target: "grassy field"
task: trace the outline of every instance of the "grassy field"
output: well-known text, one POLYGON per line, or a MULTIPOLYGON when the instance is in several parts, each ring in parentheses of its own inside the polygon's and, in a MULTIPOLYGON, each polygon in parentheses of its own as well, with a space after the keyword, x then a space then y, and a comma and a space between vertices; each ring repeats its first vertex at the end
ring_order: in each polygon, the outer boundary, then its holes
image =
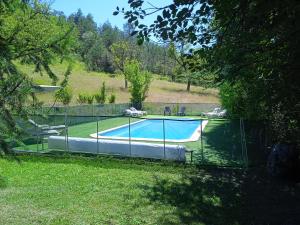
MULTIPOLYGON (((201 194, 202 199, 195 200, 193 195, 189 196, 188 192, 195 193, 198 188, 195 184, 189 184, 187 177, 192 176, 197 179, 195 168, 186 168, 181 165, 162 164, 140 161, 120 160, 105 158, 62 158, 32 157, 26 156, 21 158, 21 163, 0 159, 1 177, 0 219, 2 224, 115 224, 183 224, 204 224, 209 221, 220 224, 225 221, 229 222, 235 220, 232 216, 236 211, 224 207, 223 217, 217 217, 213 209, 217 209, 223 204, 219 195, 211 194, 207 190, 201 194), (187 205, 202 200, 201 209, 211 204, 210 209, 198 216, 192 208, 200 212, 196 205, 187 205), (173 186, 178 182, 182 184, 177 187, 173 186), (167 190, 164 200, 163 189, 167 190), (187 199, 181 198, 181 194, 186 195, 187 199)), ((211 179, 208 175, 204 174, 200 180, 211 179)))
POLYGON ((45 224, 49 225, 116 224, 184 224, 222 225, 263 224, 299 224, 300 220, 299 210, 300 192, 300 186, 293 182, 280 181, 272 179, 266 175, 264 168, 251 168, 247 171, 241 170, 214 168, 198 168, 186 165, 125 159, 115 159, 103 157, 55 156, 18 156, 18 160, 6 158, 0 158, 0 225, 26 225, 45 224))
MULTIPOLYGON (((206 126, 203 133, 202 138, 197 141, 180 143, 171 143, 165 142, 168 144, 175 144, 184 145, 189 150, 193 150, 193 163, 200 164, 205 164, 223 166, 242 166, 245 162, 242 153, 242 149, 240 141, 240 130, 238 121, 222 120, 210 120, 206 126)), ((94 121, 90 122, 74 121, 75 125, 69 126, 68 131, 69 137, 75 137, 90 138, 90 135, 97 132, 97 125, 96 118, 87 118, 94 121)), ((128 117, 119 117, 117 118, 111 118, 99 121, 98 126, 98 131, 102 131, 111 128, 126 124, 128 124, 128 117)), ((31 139, 26 142, 27 146, 17 148, 20 149, 25 149, 35 151, 37 150, 36 140, 31 139)), ((191 153, 186 153, 187 161, 190 161, 191 153)), ((139 119, 131 118, 131 122, 135 122, 139 119)), ((39 143, 38 149, 42 150, 42 145, 39 143)), ((44 144, 44 149, 47 150, 47 143, 44 144)), ((201 119, 201 117, 192 117, 196 119, 201 119)), ((152 118, 156 116, 148 116, 148 118, 152 118)), ((168 118, 177 118, 175 117, 165 117, 168 118)))
MULTIPOLYGON (((109 92, 114 91, 116 95, 116 99, 117 103, 124 103, 129 102, 130 97, 128 90, 124 89, 124 78, 120 75, 111 75, 103 73, 91 72, 86 71, 83 64, 78 62, 74 64, 73 71, 71 75, 69 83, 73 91, 73 97, 72 104, 75 104, 79 93, 84 93, 93 94, 98 93, 103 82, 105 82, 109 92)), ((214 89, 206 89, 199 87, 192 86, 189 93, 185 91, 187 85, 178 83, 174 83, 164 80, 158 80, 159 76, 156 76, 150 87, 149 95, 146 101, 151 102, 164 102, 187 103, 219 103, 218 90, 214 89)), ((51 80, 46 75, 40 76, 40 74, 34 73, 33 68, 29 66, 24 65, 20 66, 22 71, 30 75, 37 84, 51 84, 51 80)), ((64 64, 57 64, 53 66, 53 70, 61 80, 68 65, 64 64)), ((51 94, 39 94, 39 99, 43 101, 47 104, 53 103, 53 93, 51 94)))

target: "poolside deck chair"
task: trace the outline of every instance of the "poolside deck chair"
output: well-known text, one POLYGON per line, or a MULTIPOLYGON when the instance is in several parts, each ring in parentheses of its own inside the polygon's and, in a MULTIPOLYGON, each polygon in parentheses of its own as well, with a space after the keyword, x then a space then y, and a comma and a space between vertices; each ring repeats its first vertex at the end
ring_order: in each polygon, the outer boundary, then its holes
POLYGON ((133 107, 130 108, 125 110, 125 115, 135 117, 147 115, 147 112, 145 111, 138 110, 133 107))
POLYGON ((30 119, 27 121, 29 122, 31 126, 29 127, 25 124, 23 122, 23 127, 24 131, 32 137, 35 137, 37 142, 42 144, 42 150, 44 150, 44 141, 42 140, 46 139, 51 136, 59 136, 64 129, 66 128, 65 125, 49 126, 51 125, 43 124, 37 124, 34 120, 30 119))
POLYGON ((65 125, 60 125, 52 126, 45 124, 37 124, 34 120, 30 119, 28 120, 30 124, 31 124, 37 128, 43 130, 61 130, 66 128, 65 125))
POLYGON ((164 110, 164 116, 168 116, 166 115, 171 116, 171 108, 168 106, 166 106, 164 110))
POLYGON ((183 106, 181 107, 180 108, 180 109, 178 113, 176 114, 179 116, 185 116, 186 115, 185 112, 186 108, 187 107, 183 106))
POLYGON ((227 112, 225 109, 223 111, 222 109, 218 107, 219 108, 215 108, 212 112, 204 113, 205 116, 209 117, 213 117, 222 118, 226 116, 227 112))
POLYGON ((223 109, 225 110, 223 110, 220 112, 219 112, 217 116, 220 118, 222 118, 226 117, 227 113, 227 110, 223 109))

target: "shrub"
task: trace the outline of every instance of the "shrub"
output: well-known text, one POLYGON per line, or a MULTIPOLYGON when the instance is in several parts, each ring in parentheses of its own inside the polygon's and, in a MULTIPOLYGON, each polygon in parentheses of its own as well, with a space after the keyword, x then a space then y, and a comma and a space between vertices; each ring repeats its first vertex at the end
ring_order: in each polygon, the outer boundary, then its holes
POLYGON ((84 94, 85 93, 81 93, 78 95, 77 102, 80 104, 87 104, 85 103, 89 104, 92 104, 94 99, 94 95, 84 94))
POLYGON ((104 104, 106 101, 107 93, 106 95, 106 90, 105 81, 104 83, 103 81, 102 86, 100 90, 100 94, 96 94, 94 95, 96 102, 100 104, 104 104))
POLYGON ((86 95, 87 103, 89 104, 93 104, 94 99, 94 95, 86 95))
POLYGON ((81 92, 78 96, 77 101, 79 104, 83 104, 87 103, 87 98, 85 94, 81 94, 81 92))
POLYGON ((111 93, 111 94, 109 98, 109 103, 112 103, 110 104, 115 103, 116 99, 116 97, 115 93, 111 93))
POLYGON ((71 102, 73 95, 72 96, 72 91, 70 87, 66 86, 67 87, 62 88, 55 93, 55 98, 56 96, 57 100, 63 103, 63 105, 69 105, 70 101, 71 102))
POLYGON ((106 93, 106 89, 105 82, 103 82, 102 85, 100 92, 102 99, 103 103, 105 103, 107 95, 106 93))
POLYGON ((102 98, 101 94, 95 94, 94 97, 95 101, 100 104, 103 104, 102 99, 102 98))

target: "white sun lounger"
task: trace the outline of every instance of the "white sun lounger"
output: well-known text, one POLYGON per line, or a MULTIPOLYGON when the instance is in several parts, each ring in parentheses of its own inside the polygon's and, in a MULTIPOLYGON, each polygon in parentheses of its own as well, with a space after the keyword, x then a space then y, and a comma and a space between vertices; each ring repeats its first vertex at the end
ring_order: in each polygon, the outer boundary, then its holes
POLYGON ((129 108, 131 109, 126 109, 125 111, 125 115, 129 116, 136 117, 147 115, 147 112, 146 111, 142 111, 138 110, 133 107, 129 108))

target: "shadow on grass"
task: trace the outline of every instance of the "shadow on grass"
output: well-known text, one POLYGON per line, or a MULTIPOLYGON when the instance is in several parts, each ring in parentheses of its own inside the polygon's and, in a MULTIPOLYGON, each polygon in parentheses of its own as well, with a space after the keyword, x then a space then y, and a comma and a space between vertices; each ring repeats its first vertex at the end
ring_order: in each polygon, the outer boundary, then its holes
POLYGON ((282 225, 280 224, 296 225, 300 225, 300 183, 300 179, 288 178, 273 178, 267 175, 266 168, 264 167, 257 167, 249 169, 241 187, 241 203, 242 205, 240 219, 240 224, 259 224, 282 225))
POLYGON ((239 219, 240 197, 241 178, 244 173, 240 170, 208 169, 198 171, 197 174, 187 174, 183 175, 181 180, 173 180, 163 179, 156 177, 155 184, 152 186, 143 187, 145 191, 145 194, 152 204, 162 205, 168 205, 175 208, 174 213, 165 215, 161 218, 158 218, 157 224, 238 224, 239 219), (174 220, 174 215, 180 222, 174 220))
POLYGON ((158 219, 157 224, 212 224, 216 225, 221 224, 229 225, 240 224, 252 225, 261 224, 284 224, 295 225, 300 224, 300 184, 290 180, 272 179, 267 175, 264 167, 260 168, 253 168, 246 171, 220 168, 209 168, 201 169, 195 174, 184 174, 180 180, 164 179, 156 177, 154 185, 142 187, 146 197, 155 208, 161 205, 167 205, 175 210, 171 213, 165 213, 165 215, 158 219))
POLYGON ((239 121, 235 120, 210 120, 206 126, 202 135, 203 149, 203 155, 200 147, 195 153, 195 159, 196 163, 200 164, 204 164, 222 166, 242 166, 244 162, 243 160, 240 131, 239 121))
MULTIPOLYGON (((163 211, 164 215, 158 218, 156 224, 211 224, 215 225, 222 224, 286 224, 293 225, 300 224, 300 181, 280 180, 276 180, 269 177, 266 173, 265 167, 251 168, 246 171, 238 169, 210 168, 198 168, 185 166, 180 164, 156 162, 150 162, 142 160, 114 159, 103 157, 98 158, 74 157, 67 156, 60 158, 41 156, 24 156, 20 159, 22 163, 30 162, 49 163, 53 164, 60 163, 72 165, 73 164, 78 164, 86 166, 127 170, 142 170, 150 173, 159 174, 155 172, 172 173, 177 173, 182 175, 178 178, 166 176, 162 177, 158 176, 154 177, 152 184, 145 185, 142 179, 138 188, 143 189, 142 197, 146 198, 148 203, 154 207, 167 206, 172 211, 163 211)), ((6 180, 0 176, 0 188, 5 188, 7 184, 6 180)))

